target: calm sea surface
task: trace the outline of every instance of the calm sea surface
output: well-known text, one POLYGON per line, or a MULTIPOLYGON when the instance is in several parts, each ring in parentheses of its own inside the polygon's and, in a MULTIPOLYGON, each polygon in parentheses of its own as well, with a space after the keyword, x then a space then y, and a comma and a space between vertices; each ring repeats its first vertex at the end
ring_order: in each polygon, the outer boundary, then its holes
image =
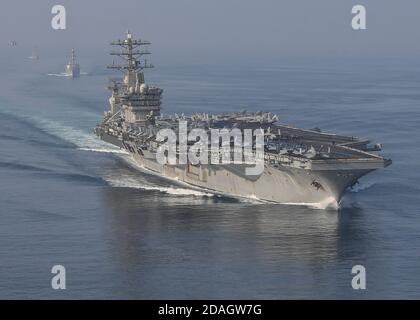
POLYGON ((384 62, 358 64, 344 63, 286 63, 275 66, 218 66, 214 65, 162 66, 146 74, 147 79, 164 88, 163 113, 222 112, 229 110, 264 110, 276 113, 283 123, 370 138, 385 145, 383 153, 394 160, 393 166, 365 177, 355 189, 346 193, 339 211, 261 203, 221 197, 175 185, 156 176, 136 170, 127 155, 95 138, 91 131, 108 107, 106 85, 111 74, 103 69, 107 56, 100 62, 81 57, 82 67, 89 74, 75 80, 47 74, 60 72, 66 59, 61 57, 43 57, 37 62, 27 60, 25 53, 16 51, 0 61, 0 298, 271 298, 420 298, 420 181, 419 150, 420 126, 420 64, 384 62), (354 291, 351 286, 351 267, 357 264, 365 265, 367 272, 367 291, 354 291), (57 264, 65 265, 67 273, 67 289, 59 292, 51 289, 51 267, 57 264))

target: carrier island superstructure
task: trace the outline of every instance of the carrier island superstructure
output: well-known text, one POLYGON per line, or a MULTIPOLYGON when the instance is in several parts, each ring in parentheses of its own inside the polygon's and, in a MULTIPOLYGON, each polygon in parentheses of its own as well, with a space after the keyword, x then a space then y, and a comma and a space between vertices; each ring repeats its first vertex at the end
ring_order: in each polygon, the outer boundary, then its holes
MULTIPOLYGON (((258 199, 273 202, 299 204, 326 203, 337 204, 347 188, 357 183, 359 178, 375 170, 390 165, 392 161, 375 154, 382 148, 379 144, 371 145, 370 141, 348 136, 324 133, 317 129, 301 129, 281 124, 275 115, 267 112, 237 112, 214 115, 200 113, 187 116, 181 115, 161 116, 161 101, 163 89, 145 83, 144 69, 154 67, 143 57, 151 53, 147 49, 149 41, 135 40, 128 31, 125 39, 110 43, 121 50, 110 54, 123 58, 126 63, 119 65, 114 63, 108 67, 120 70, 124 73, 123 81, 113 81, 109 88, 113 94, 109 100, 111 109, 105 112, 104 120, 95 128, 95 133, 103 140, 128 151, 139 165, 164 177, 176 180, 223 195, 258 199), (158 131, 165 128, 178 132, 180 120, 187 122, 187 129, 200 128, 208 131, 215 128, 263 129, 264 133, 264 166, 262 172, 256 175, 249 175, 246 171, 247 164, 224 164, 186 163, 167 164, 157 161, 156 154, 161 142, 156 139, 158 131)), ((179 149, 176 155, 179 159, 179 149)))

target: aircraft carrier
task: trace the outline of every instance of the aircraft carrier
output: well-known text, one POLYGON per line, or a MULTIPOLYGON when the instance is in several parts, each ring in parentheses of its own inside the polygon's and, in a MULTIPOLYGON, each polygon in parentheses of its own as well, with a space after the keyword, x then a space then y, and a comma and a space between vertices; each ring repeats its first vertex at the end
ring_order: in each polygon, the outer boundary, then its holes
MULTIPOLYGON (((127 32, 126 39, 110 43, 121 49, 110 54, 121 58, 126 62, 121 65, 113 63, 109 68, 120 70, 125 74, 122 80, 113 80, 109 88, 112 93, 110 100, 110 110, 106 111, 102 122, 94 130, 99 138, 128 151, 140 166, 153 171, 164 177, 186 183, 193 187, 201 188, 227 196, 250 198, 279 203, 334 206, 338 205, 346 189, 356 184, 361 177, 377 169, 386 167, 392 163, 376 153, 382 149, 380 144, 372 145, 369 140, 348 136, 326 133, 317 128, 313 129, 301 129, 281 124, 276 116, 267 112, 237 112, 215 115, 199 113, 188 116, 183 115, 161 116, 161 101, 163 90, 158 87, 146 84, 143 69, 154 67, 143 57, 151 53, 146 48, 151 42, 133 39, 131 32, 127 32), (219 164, 205 163, 182 163, 178 161, 174 164, 162 163, 157 160, 157 153, 162 143, 157 137, 159 130, 167 128, 179 133, 181 122, 187 123, 187 132, 197 128, 204 129, 208 132, 216 128, 263 129, 264 136, 263 170, 259 174, 249 175, 246 170, 250 163, 223 163, 219 164)), ((181 158, 181 150, 176 148, 176 160, 181 158)), ((257 148, 253 140, 251 150, 257 148)))

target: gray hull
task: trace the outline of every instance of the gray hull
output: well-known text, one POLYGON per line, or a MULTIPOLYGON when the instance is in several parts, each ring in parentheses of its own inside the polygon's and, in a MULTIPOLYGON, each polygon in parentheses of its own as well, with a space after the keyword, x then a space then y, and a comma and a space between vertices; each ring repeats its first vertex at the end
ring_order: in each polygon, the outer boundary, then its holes
POLYGON ((201 165, 197 166, 189 165, 160 165, 155 158, 155 154, 144 151, 143 155, 136 153, 132 153, 136 163, 165 177, 181 181, 190 185, 214 191, 221 194, 288 204, 304 204, 324 207, 331 206, 336 207, 347 187, 351 186, 362 176, 369 173, 372 169, 356 170, 308 170, 296 168, 265 166, 264 172, 258 176, 245 176, 245 167, 237 165, 201 165), (314 181, 318 182, 315 186, 314 181))

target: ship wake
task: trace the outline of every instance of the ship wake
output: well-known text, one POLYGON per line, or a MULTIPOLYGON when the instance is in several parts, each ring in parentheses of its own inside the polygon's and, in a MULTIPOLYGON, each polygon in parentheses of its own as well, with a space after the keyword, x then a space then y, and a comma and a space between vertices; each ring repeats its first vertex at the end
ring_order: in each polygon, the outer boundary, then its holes
MULTIPOLYGON (((47 76, 63 77, 71 77, 71 75, 67 74, 63 72, 64 73, 48 73, 47 76)), ((89 75, 89 73, 85 72, 80 72, 80 75, 89 75)))
POLYGON ((177 186, 161 186, 153 185, 141 179, 132 176, 126 175, 119 175, 117 176, 105 176, 104 178, 111 186, 119 188, 126 188, 139 189, 147 191, 156 191, 164 193, 171 195, 180 196, 212 197, 215 196, 214 194, 186 188, 182 188, 177 186))
POLYGON ((31 122, 35 123, 36 126, 47 133, 57 137, 76 146, 78 150, 106 153, 124 154, 128 154, 126 151, 119 148, 103 141, 98 138, 92 133, 88 133, 70 126, 66 126, 54 121, 44 119, 37 117, 30 117, 31 122))
POLYGON ((349 191, 353 193, 357 193, 359 192, 370 188, 376 184, 375 182, 363 182, 365 183, 360 183, 356 185, 351 188, 348 189, 349 191))
POLYGON ((102 153, 110 153, 117 154, 128 155, 129 153, 125 150, 121 149, 105 148, 93 148, 79 147, 78 150, 95 152, 102 153))

